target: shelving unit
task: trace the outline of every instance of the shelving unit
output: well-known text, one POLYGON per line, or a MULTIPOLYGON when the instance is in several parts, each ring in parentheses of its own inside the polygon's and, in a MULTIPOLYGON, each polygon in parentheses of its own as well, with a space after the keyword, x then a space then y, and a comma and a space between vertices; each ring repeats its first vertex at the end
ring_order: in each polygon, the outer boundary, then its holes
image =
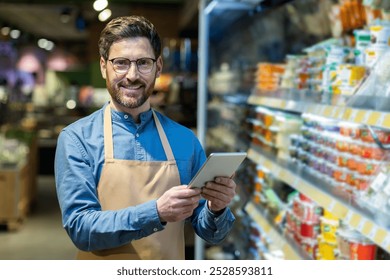
MULTIPOLYGON (((390 229, 375 218, 373 214, 361 207, 350 197, 333 189, 323 180, 311 173, 308 169, 293 162, 283 160, 253 144, 248 149, 248 158, 253 164, 263 166, 271 171, 274 177, 306 196, 341 220, 347 225, 375 243, 385 251, 390 254, 390 229)), ((257 13, 261 11, 263 2, 272 2, 281 5, 290 1, 221 1, 215 0, 211 1, 203 0, 200 4, 199 22, 200 26, 199 40, 198 115, 198 135, 202 144, 206 147, 206 135, 218 140, 221 144, 234 150, 244 145, 237 145, 237 139, 232 138, 232 130, 228 128, 215 130, 208 128, 207 119, 207 84, 209 61, 209 38, 220 38, 233 22, 253 12, 257 13), (212 25, 214 30, 209 30, 212 25)), ((296 90, 264 93, 254 88, 247 98, 247 107, 265 107, 293 113, 297 115, 308 114, 345 122, 351 122, 390 130, 390 112, 368 108, 361 108, 350 103, 348 99, 332 103, 322 103, 320 93, 296 90)), ((243 208, 249 218, 261 227, 274 242, 278 244, 287 259, 313 259, 299 245, 281 230, 260 207, 254 199, 250 198, 243 208)), ((203 248, 198 247, 200 253, 203 248)), ((247 135, 251 135, 250 130, 247 135)))
POLYGON ((260 209, 252 202, 248 202, 245 207, 245 210, 250 217, 260 226, 273 242, 273 243, 278 244, 287 259, 295 260, 299 260, 310 259, 308 255, 296 246, 297 245, 286 236, 284 234, 280 228, 276 227, 272 221, 270 221, 266 214, 260 209))
POLYGON ((365 212, 361 209, 338 196, 329 189, 324 182, 319 182, 295 164, 288 163, 279 161, 266 154, 255 147, 251 147, 248 151, 248 157, 253 161, 264 166, 272 171, 273 174, 281 180, 287 183, 293 187, 298 191, 311 198, 321 206, 326 209, 371 240, 388 252, 390 252, 390 231, 377 223, 369 213, 365 212))
POLYGON ((385 112, 356 108, 345 106, 324 105, 301 101, 287 100, 286 99, 263 96, 258 93, 253 93, 248 100, 248 104, 261 106, 265 106, 277 109, 292 111, 299 113, 309 113, 328 118, 337 119, 335 120, 352 122, 384 128, 390 129, 390 112, 385 112))

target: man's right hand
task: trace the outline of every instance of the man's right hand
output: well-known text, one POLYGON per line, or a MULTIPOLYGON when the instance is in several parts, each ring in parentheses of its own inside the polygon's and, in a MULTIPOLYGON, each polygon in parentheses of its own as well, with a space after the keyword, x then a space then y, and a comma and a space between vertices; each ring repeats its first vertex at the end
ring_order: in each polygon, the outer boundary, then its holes
POLYGON ((188 188, 185 184, 180 186, 173 187, 164 193, 157 201, 157 209, 161 222, 174 222, 181 221, 191 216, 194 210, 198 205, 201 198, 201 188, 188 188))

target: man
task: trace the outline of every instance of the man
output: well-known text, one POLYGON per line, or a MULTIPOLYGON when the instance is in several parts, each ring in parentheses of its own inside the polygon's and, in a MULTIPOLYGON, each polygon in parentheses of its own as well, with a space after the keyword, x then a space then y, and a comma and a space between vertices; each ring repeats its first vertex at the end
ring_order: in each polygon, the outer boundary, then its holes
POLYGON ((221 242, 231 230, 235 218, 227 206, 235 195, 236 184, 232 179, 220 177, 209 183, 202 189, 188 188, 186 185, 205 161, 205 154, 199 142, 191 130, 182 126, 150 108, 150 99, 154 85, 162 70, 161 43, 158 33, 152 23, 140 16, 130 16, 113 19, 104 29, 99 40, 100 67, 111 101, 89 116, 81 119, 65 128, 59 136, 55 160, 55 175, 57 192, 63 218, 63 225, 73 242, 80 249, 78 259, 184 259, 184 222, 189 220, 198 236, 211 243, 221 242))

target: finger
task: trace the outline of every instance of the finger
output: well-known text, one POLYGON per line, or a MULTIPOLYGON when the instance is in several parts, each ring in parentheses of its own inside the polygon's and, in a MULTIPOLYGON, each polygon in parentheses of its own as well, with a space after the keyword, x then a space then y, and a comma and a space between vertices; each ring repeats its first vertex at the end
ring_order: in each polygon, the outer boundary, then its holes
POLYGON ((226 205, 230 203, 230 201, 229 197, 225 196, 218 196, 210 195, 206 193, 203 196, 205 199, 210 201, 214 204, 222 205, 226 205))
POLYGON ((215 179, 215 183, 222 185, 226 186, 224 187, 233 188, 235 186, 235 182, 230 178, 226 177, 216 177, 215 179))

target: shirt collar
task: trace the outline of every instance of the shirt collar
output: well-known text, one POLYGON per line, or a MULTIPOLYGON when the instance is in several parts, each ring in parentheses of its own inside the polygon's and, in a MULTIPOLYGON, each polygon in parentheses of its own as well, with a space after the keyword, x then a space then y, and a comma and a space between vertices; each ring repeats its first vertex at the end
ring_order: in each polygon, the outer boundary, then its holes
MULTIPOLYGON (((122 112, 117 111, 111 108, 111 112, 113 121, 127 122, 128 123, 135 124, 135 123, 132 117, 128 113, 122 112)), ((140 126, 141 126, 153 118, 152 109, 148 109, 150 110, 141 113, 140 116, 140 124, 136 124, 140 126)))

